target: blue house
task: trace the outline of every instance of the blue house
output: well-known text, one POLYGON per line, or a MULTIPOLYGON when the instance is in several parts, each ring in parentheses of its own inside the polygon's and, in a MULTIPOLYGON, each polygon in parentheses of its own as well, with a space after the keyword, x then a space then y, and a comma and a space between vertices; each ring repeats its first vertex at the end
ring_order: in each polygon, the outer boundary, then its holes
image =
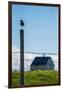
POLYGON ((32 63, 30 68, 32 69, 30 70, 54 70, 54 65, 53 61, 51 57, 35 57, 35 58, 32 63))

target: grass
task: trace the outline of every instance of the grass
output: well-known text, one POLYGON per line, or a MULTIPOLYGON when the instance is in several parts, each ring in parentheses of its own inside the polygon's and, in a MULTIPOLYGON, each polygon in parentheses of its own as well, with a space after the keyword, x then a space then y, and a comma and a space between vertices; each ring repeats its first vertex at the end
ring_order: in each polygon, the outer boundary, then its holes
MULTIPOLYGON (((57 71, 49 70, 36 70, 34 71, 30 71, 24 72, 24 85, 45 85, 49 84, 47 85, 54 84, 58 84, 59 82, 59 78, 58 80, 59 76, 57 71)), ((20 73, 18 72, 13 72, 12 75, 12 86, 20 86, 20 73)))
POLYGON ((18 72, 12 72, 12 87, 20 86, 20 73, 18 72))

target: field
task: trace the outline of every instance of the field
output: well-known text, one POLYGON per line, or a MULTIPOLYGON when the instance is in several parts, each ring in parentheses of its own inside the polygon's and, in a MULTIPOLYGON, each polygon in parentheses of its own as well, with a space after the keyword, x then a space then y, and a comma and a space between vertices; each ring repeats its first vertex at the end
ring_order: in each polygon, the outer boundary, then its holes
MULTIPOLYGON (((37 70, 35 71, 30 71, 24 72, 24 85, 45 85, 49 84, 47 85, 54 84, 58 84, 59 80, 58 78, 59 78, 58 72, 57 71, 49 70, 37 70)), ((20 73, 18 72, 13 72, 12 75, 12 87, 20 86, 20 73)))

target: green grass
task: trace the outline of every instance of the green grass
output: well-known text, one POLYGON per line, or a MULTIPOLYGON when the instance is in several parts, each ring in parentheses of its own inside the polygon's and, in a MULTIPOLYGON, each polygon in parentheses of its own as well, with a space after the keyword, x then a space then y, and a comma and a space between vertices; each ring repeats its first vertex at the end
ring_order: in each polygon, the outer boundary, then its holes
POLYGON ((20 86, 20 73, 18 72, 12 72, 12 87, 20 86))
MULTIPOLYGON (((36 70, 34 71, 28 71, 24 73, 24 85, 45 85, 50 84, 48 85, 53 84, 58 84, 59 80, 58 78, 59 78, 58 72, 57 71, 49 70, 36 70)), ((13 72, 12 77, 12 86, 20 86, 20 73, 18 72, 13 72)))

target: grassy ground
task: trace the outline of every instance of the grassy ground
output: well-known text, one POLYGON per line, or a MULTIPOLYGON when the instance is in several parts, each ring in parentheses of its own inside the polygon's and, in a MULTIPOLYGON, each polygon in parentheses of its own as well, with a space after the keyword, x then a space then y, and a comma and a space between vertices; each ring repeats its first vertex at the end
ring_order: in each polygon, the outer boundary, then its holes
MULTIPOLYGON (((28 71, 24 73, 24 85, 43 85, 47 84, 45 85, 50 84, 58 84, 59 80, 58 82, 59 79, 57 78, 59 78, 58 73, 57 71, 49 70, 37 70, 35 71, 28 71)), ((19 86, 20 84, 20 73, 18 72, 13 72, 12 77, 12 86, 19 86)))

